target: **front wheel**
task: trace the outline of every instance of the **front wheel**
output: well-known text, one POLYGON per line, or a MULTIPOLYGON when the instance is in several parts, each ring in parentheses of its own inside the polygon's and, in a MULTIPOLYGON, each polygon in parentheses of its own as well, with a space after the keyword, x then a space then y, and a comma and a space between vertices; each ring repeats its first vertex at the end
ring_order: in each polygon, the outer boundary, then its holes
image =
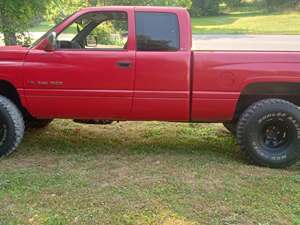
POLYGON ((249 161, 260 166, 266 166, 274 168, 283 168, 292 165, 299 159, 300 149, 300 112, 297 106, 287 101, 279 99, 266 99, 253 104, 245 111, 238 122, 237 131, 237 138, 242 150, 243 150, 248 157, 249 161))
POLYGON ((17 148, 21 141, 23 137, 24 133, 24 123, 22 114, 19 110, 15 105, 15 104, 5 97, 4 96, 0 96, 0 156, 8 155, 11 153, 17 148))

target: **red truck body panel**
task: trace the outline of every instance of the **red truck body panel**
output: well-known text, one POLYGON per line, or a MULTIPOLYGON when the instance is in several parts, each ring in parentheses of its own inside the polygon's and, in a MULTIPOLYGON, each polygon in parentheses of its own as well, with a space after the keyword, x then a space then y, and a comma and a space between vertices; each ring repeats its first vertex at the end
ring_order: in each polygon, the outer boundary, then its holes
POLYGON ((248 85, 253 84, 270 82, 274 83, 279 82, 284 82, 299 83, 300 79, 300 53, 296 52, 213 52, 200 52, 195 51, 193 55, 193 79, 192 110, 192 120, 197 121, 227 121, 232 119, 235 112, 237 102, 241 93, 248 85))
POLYGON ((67 50, 44 51, 48 42, 46 37, 31 49, 18 47, 0 48, 0 79, 9 82, 18 90, 23 105, 35 118, 68 118, 91 119, 134 120, 189 121, 229 121, 233 118, 241 92, 250 84, 264 82, 300 82, 300 53, 294 52, 233 52, 215 51, 209 52, 191 51, 192 43, 192 36, 189 16, 187 10, 180 8, 150 7, 121 7, 112 7, 88 8, 75 13, 53 30, 58 34, 76 19, 82 15, 93 12, 126 12, 128 16, 128 49, 123 51, 105 50, 107 51, 67 50), (135 12, 169 12, 177 15, 179 23, 180 37, 180 50, 171 52, 143 52, 136 49, 135 12), (125 69, 117 66, 120 61, 130 62, 130 67, 125 69))
POLYGON ((135 91, 131 119, 134 120, 156 120, 179 121, 189 121, 190 87, 190 53, 183 51, 181 52, 169 52, 163 53, 141 52, 137 52, 136 57, 136 72, 135 91))
POLYGON ((22 68, 24 63, 24 59, 27 53, 28 53, 28 49, 24 47, 18 46, 8 46, 4 47, 0 47, 0 80, 6 81, 7 82, 12 85, 16 89, 17 89, 21 101, 23 105, 26 105, 26 102, 24 90, 23 78, 22 74, 23 74, 22 68))
POLYGON ((50 118, 55 118, 59 117, 64 118, 109 118, 109 117, 123 119, 128 118, 132 102, 134 81, 134 69, 120 69, 116 66, 116 62, 123 59, 134 61, 135 56, 134 52, 108 52, 84 51, 76 52, 56 51, 50 54, 40 50, 34 50, 27 55, 23 70, 26 75, 25 80, 25 92, 28 104, 29 111, 35 116, 50 118))
POLYGON ((25 88, 29 111, 36 117, 51 118, 89 118, 121 120, 153 120, 186 121, 190 120, 190 88, 191 36, 190 27, 185 26, 190 23, 188 14, 185 10, 178 8, 144 7, 107 7, 103 8, 91 8, 82 10, 72 16, 56 28, 55 32, 59 33, 76 18, 86 13, 106 11, 127 12, 129 24, 129 42, 127 51, 62 51, 58 50, 50 53, 44 51, 46 41, 42 42, 29 52, 24 64, 25 88), (150 12, 169 12, 177 14, 179 19, 180 33, 180 51, 174 52, 137 52, 135 36, 135 11, 150 12), (41 73, 44 81, 58 81, 64 83, 60 87, 41 84, 37 86, 36 81, 41 81, 41 73), (116 66, 117 61, 130 61, 132 66, 129 70, 121 69, 116 66))

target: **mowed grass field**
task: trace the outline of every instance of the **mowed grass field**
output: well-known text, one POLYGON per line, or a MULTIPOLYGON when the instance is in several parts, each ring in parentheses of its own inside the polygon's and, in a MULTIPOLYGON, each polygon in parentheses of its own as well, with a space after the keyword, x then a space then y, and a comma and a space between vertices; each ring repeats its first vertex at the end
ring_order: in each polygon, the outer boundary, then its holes
POLYGON ((192 24, 193 34, 268 34, 272 35, 277 34, 300 34, 300 12, 276 13, 254 12, 235 12, 221 16, 213 17, 192 18, 192 24))
POLYGON ((194 125, 174 123, 146 122, 126 122, 103 126, 82 125, 66 120, 57 120, 44 130, 33 130, 27 133, 22 144, 14 155, 0 160, 0 225, 39 224, 54 225, 77 224, 146 225, 191 225, 198 224, 263 225, 300 224, 300 164, 285 170, 277 170, 252 166, 245 163, 243 156, 231 135, 220 124, 198 124, 194 125))

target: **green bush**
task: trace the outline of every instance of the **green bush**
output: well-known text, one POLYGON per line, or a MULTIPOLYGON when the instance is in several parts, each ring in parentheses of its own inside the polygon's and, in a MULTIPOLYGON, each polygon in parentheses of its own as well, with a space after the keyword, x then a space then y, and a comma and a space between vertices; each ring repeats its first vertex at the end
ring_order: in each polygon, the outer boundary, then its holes
POLYGON ((122 46, 126 43, 123 43, 122 36, 123 34, 128 32, 128 30, 127 23, 123 23, 119 21, 107 21, 109 22, 104 22, 93 31, 93 36, 97 37, 98 43, 98 44, 105 45, 118 45, 122 46))
POLYGON ((193 0, 192 3, 191 14, 194 16, 210 16, 217 15, 219 14, 219 10, 220 0, 193 0))
POLYGON ((300 2, 300 0, 264 0, 263 3, 265 8, 271 11, 279 11, 285 9, 294 9, 300 2))
POLYGON ((111 44, 114 44, 111 38, 111 34, 115 32, 115 30, 112 25, 111 23, 104 22, 103 24, 98 27, 93 31, 93 35, 96 36, 99 41, 98 45, 99 44, 107 45, 111 44))
POLYGON ((240 0, 223 0, 223 1, 226 5, 227 7, 232 8, 236 8, 241 6, 242 5, 242 1, 240 0))

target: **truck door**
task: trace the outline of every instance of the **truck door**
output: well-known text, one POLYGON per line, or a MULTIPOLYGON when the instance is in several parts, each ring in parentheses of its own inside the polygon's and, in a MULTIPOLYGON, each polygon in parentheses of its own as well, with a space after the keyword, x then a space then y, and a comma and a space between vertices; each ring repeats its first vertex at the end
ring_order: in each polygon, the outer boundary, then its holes
MULTIPOLYGON (((143 120, 156 120, 179 121, 185 121, 189 120, 190 79, 190 57, 191 53, 189 49, 183 46, 185 40, 181 40, 179 17, 175 12, 157 12, 149 10, 140 12, 138 8, 135 13, 137 50, 136 48, 136 77, 132 116, 132 119, 143 120)), ((184 34, 188 37, 189 33, 184 34)))
POLYGON ((26 59, 24 70, 25 91, 30 111, 34 116, 43 117, 66 118, 121 119, 127 119, 130 113, 132 104, 135 69, 135 57, 134 44, 128 41, 134 33, 134 22, 133 13, 129 10, 115 11, 89 12, 84 14, 79 17, 57 35, 57 49, 50 52, 43 50, 32 49, 26 59))

